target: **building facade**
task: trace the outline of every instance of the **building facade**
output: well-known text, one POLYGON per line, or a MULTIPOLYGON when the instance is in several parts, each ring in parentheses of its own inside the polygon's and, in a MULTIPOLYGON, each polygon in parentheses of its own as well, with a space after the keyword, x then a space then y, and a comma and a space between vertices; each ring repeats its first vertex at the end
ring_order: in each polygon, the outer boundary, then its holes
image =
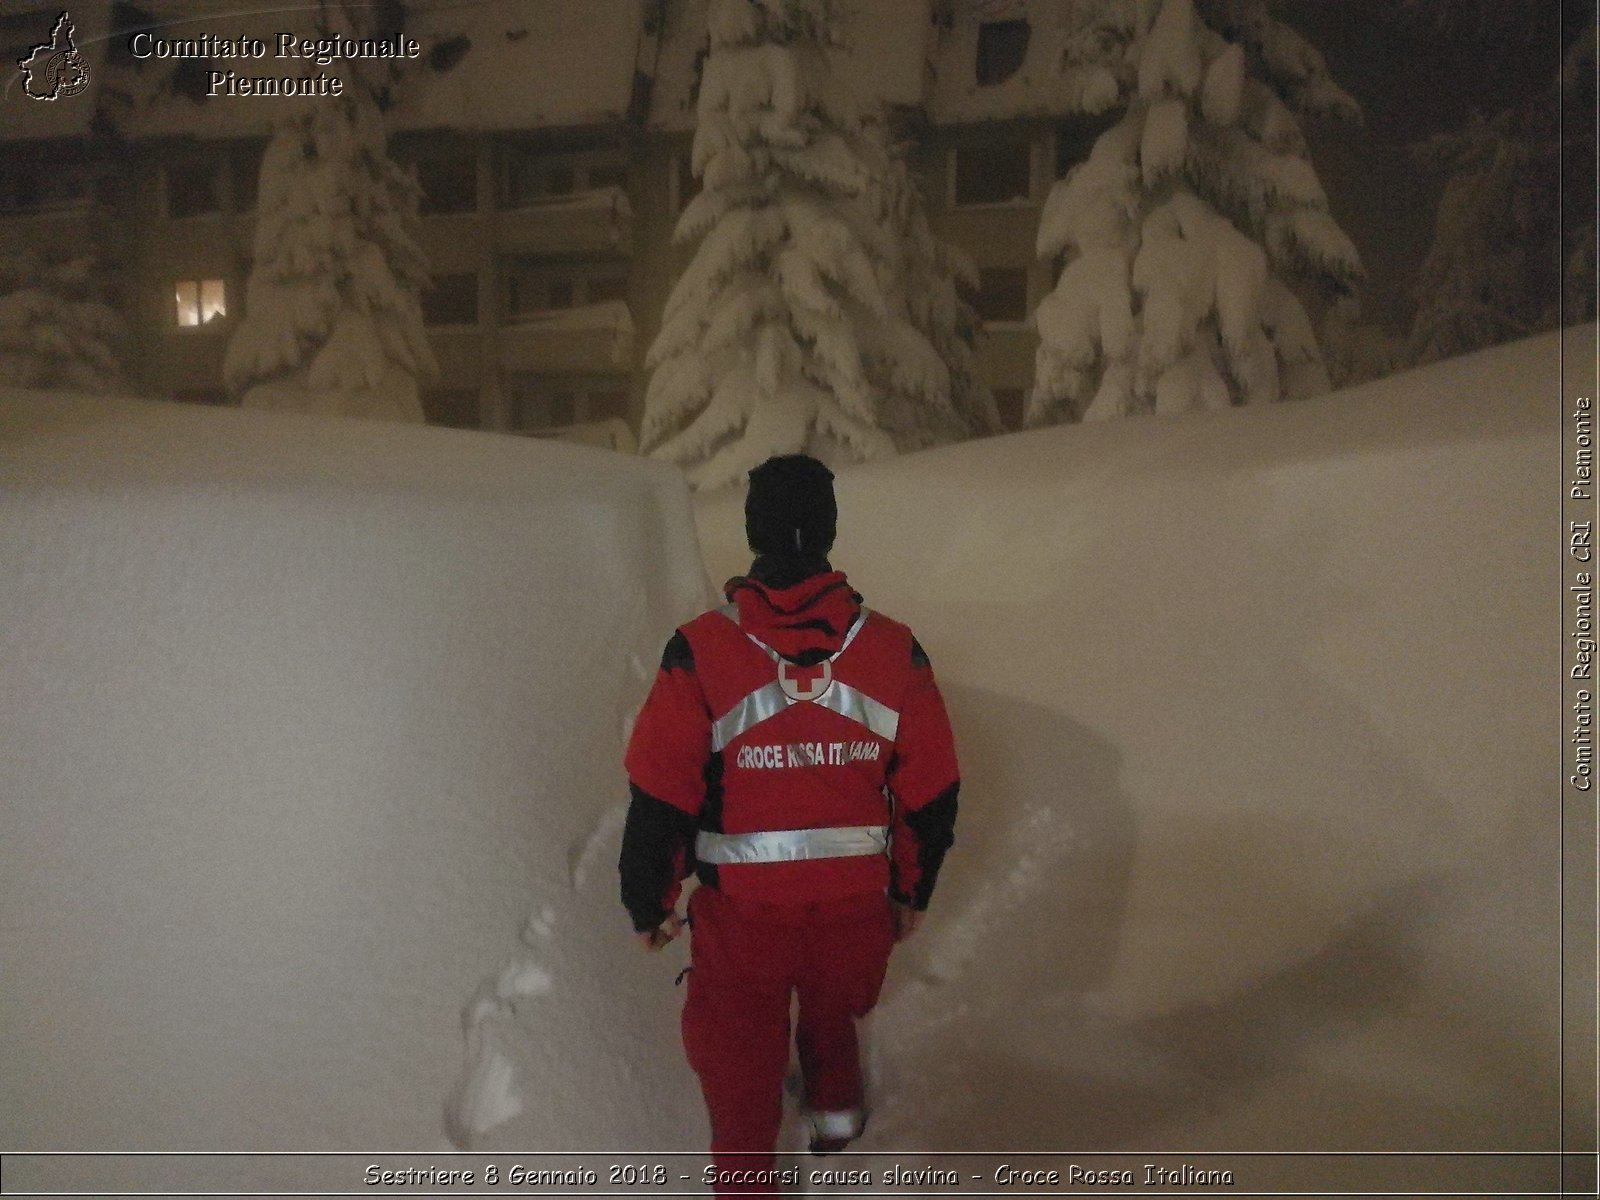
MULTIPOLYGON (((695 249, 673 241, 674 224, 697 185, 690 167, 696 86, 706 51, 705 0, 493 0, 477 5, 396 4, 394 17, 422 49, 395 85, 388 121, 391 155, 414 171, 421 191, 422 244, 433 274, 422 308, 440 373, 421 385, 427 420, 442 425, 584 439, 633 450, 648 376, 643 363, 667 295, 695 249)), ((42 104, 10 89, 0 107, 0 253, 91 254, 101 262, 133 335, 129 383, 138 393, 200 403, 227 403, 221 361, 243 309, 253 247, 260 161, 279 101, 210 95, 210 70, 239 64, 133 51, 204 38, 271 37, 292 14, 228 13, 165 0, 75 5, 70 12, 91 82, 85 93, 42 104)), ((1101 125, 1067 116, 1050 67, 1062 6, 1015 0, 874 0, 846 20, 843 70, 884 102, 920 182, 934 231, 972 258, 980 280, 969 298, 982 319, 977 358, 1008 428, 1018 426, 1038 344, 1028 318, 1055 280, 1033 251, 1042 205, 1054 178, 1085 155, 1101 125)), ((48 34, 59 7, 26 0, 0 16, 0 48, 11 62, 48 34)))

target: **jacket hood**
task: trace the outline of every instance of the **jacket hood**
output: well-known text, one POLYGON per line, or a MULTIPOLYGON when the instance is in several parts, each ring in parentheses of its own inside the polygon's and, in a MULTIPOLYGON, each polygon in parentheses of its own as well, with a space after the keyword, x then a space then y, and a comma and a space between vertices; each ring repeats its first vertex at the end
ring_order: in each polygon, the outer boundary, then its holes
POLYGON ((832 569, 825 559, 793 560, 763 556, 756 559, 747 575, 730 579, 723 590, 727 598, 738 606, 740 627, 791 661, 808 665, 836 653, 860 611, 862 597, 851 588, 844 573, 832 569))

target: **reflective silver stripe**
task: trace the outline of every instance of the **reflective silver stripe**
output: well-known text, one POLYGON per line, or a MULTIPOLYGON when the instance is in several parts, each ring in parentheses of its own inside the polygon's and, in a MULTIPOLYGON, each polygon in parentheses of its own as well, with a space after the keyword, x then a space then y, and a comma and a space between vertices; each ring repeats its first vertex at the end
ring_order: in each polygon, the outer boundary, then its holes
POLYGON ((733 740, 758 724, 783 711, 792 701, 786 696, 778 682, 774 681, 751 692, 714 723, 712 729, 712 752, 720 752, 733 740))
POLYGON ((896 740, 899 713, 856 689, 835 680, 827 692, 812 703, 864 725, 874 734, 890 742, 896 740))
POLYGON ((861 1135, 864 1122, 864 1112, 860 1109, 820 1112, 811 1110, 805 1114, 812 1130, 813 1140, 855 1139, 861 1135))
POLYGON ((715 864, 779 862, 882 854, 887 850, 888 830, 883 826, 859 826, 730 834, 701 831, 696 837, 695 852, 698 861, 715 864))
POLYGON ((857 618, 848 632, 838 651, 831 657, 836 658, 846 650, 862 627, 867 623, 868 609, 862 605, 857 618))
MULTIPOLYGON (((738 737, 796 702, 785 694, 780 683, 774 681, 750 692, 712 725, 712 752, 719 752, 738 737)), ((874 734, 891 742, 895 741, 899 713, 836 679, 825 694, 812 702, 863 725, 874 734)), ((866 622, 868 611, 864 606, 838 650, 825 661, 831 662, 844 653, 866 622)), ((751 641, 777 663, 781 661, 779 653, 747 633, 751 641)), ((737 624, 737 606, 729 605, 717 610, 737 624)))

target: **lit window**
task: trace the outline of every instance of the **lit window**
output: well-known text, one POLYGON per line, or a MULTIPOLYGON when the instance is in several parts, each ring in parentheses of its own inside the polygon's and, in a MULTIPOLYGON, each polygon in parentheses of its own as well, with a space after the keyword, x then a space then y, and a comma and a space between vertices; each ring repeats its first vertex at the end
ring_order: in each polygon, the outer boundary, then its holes
POLYGON ((178 327, 197 327, 209 324, 226 316, 225 281, 218 279, 205 280, 180 280, 175 285, 176 318, 178 327))
POLYGON ((979 29, 976 65, 976 82, 981 86, 999 84, 1019 71, 1025 60, 1030 36, 1030 27, 1026 19, 982 23, 979 29))
POLYGON ((955 154, 954 202, 958 205, 972 205, 1011 202, 1028 199, 1031 193, 1031 152, 1029 143, 1019 141, 960 147, 955 154))

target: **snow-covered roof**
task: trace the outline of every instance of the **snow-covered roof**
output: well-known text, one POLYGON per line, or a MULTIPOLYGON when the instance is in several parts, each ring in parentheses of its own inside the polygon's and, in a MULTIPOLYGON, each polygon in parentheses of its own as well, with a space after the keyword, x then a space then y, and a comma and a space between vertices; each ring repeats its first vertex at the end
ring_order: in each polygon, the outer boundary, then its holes
POLYGON ((424 58, 412 70, 391 117, 391 126, 404 129, 453 128, 500 130, 603 124, 623 120, 630 102, 636 60, 644 30, 645 0, 585 0, 581 3, 527 3, 522 0, 487 0, 470 6, 445 2, 415 6, 406 31, 421 43, 424 58))
MULTIPOLYGON (((636 70, 653 77, 648 124, 660 131, 689 131, 695 124, 694 94, 705 42, 708 0, 667 0, 658 37, 649 30, 652 0, 411 0, 404 32, 419 43, 422 57, 408 62, 388 121, 392 130, 448 129, 498 131, 602 125, 624 121, 630 111, 636 70)), ((897 107, 925 105, 935 122, 952 123, 1067 111, 1059 65, 1070 7, 1049 0, 858 0, 839 9, 840 71, 865 93, 897 107), (978 86, 975 69, 980 26, 1023 16, 1030 24, 1026 61, 1014 75, 996 84, 978 86)), ((241 75, 302 75, 308 64, 279 59, 151 59, 129 65, 125 51, 126 27, 113 34, 111 0, 78 0, 70 11, 92 80, 85 94, 46 104, 23 95, 20 72, 9 72, 0 111, 0 138, 84 136, 97 113, 105 114, 130 137, 261 137, 294 100, 201 96, 207 69, 233 69, 241 75)), ((148 17, 150 32, 171 39, 255 37, 271 44, 280 31, 312 36, 315 8, 253 5, 239 0, 199 7, 185 0, 144 0, 130 12, 148 17)), ((13 63, 30 45, 48 38, 59 0, 19 0, 0 17, 0 48, 13 63)))
POLYGON ((1060 66, 1074 7, 1055 0, 958 0, 948 6, 949 19, 941 25, 929 54, 928 115, 935 124, 955 124, 1030 115, 1055 115, 1071 110, 1067 81, 1060 66), (986 23, 1027 20, 1028 38, 1023 62, 1014 74, 998 82, 982 85, 976 80, 980 30, 986 23))
MULTIPOLYGON (((862 0, 840 8, 838 32, 845 45, 838 68, 857 88, 892 105, 922 104, 927 49, 930 38, 929 0, 862 0)), ((650 124, 660 130, 687 131, 694 127, 697 65, 706 43, 708 0, 668 0, 655 69, 650 124)))

